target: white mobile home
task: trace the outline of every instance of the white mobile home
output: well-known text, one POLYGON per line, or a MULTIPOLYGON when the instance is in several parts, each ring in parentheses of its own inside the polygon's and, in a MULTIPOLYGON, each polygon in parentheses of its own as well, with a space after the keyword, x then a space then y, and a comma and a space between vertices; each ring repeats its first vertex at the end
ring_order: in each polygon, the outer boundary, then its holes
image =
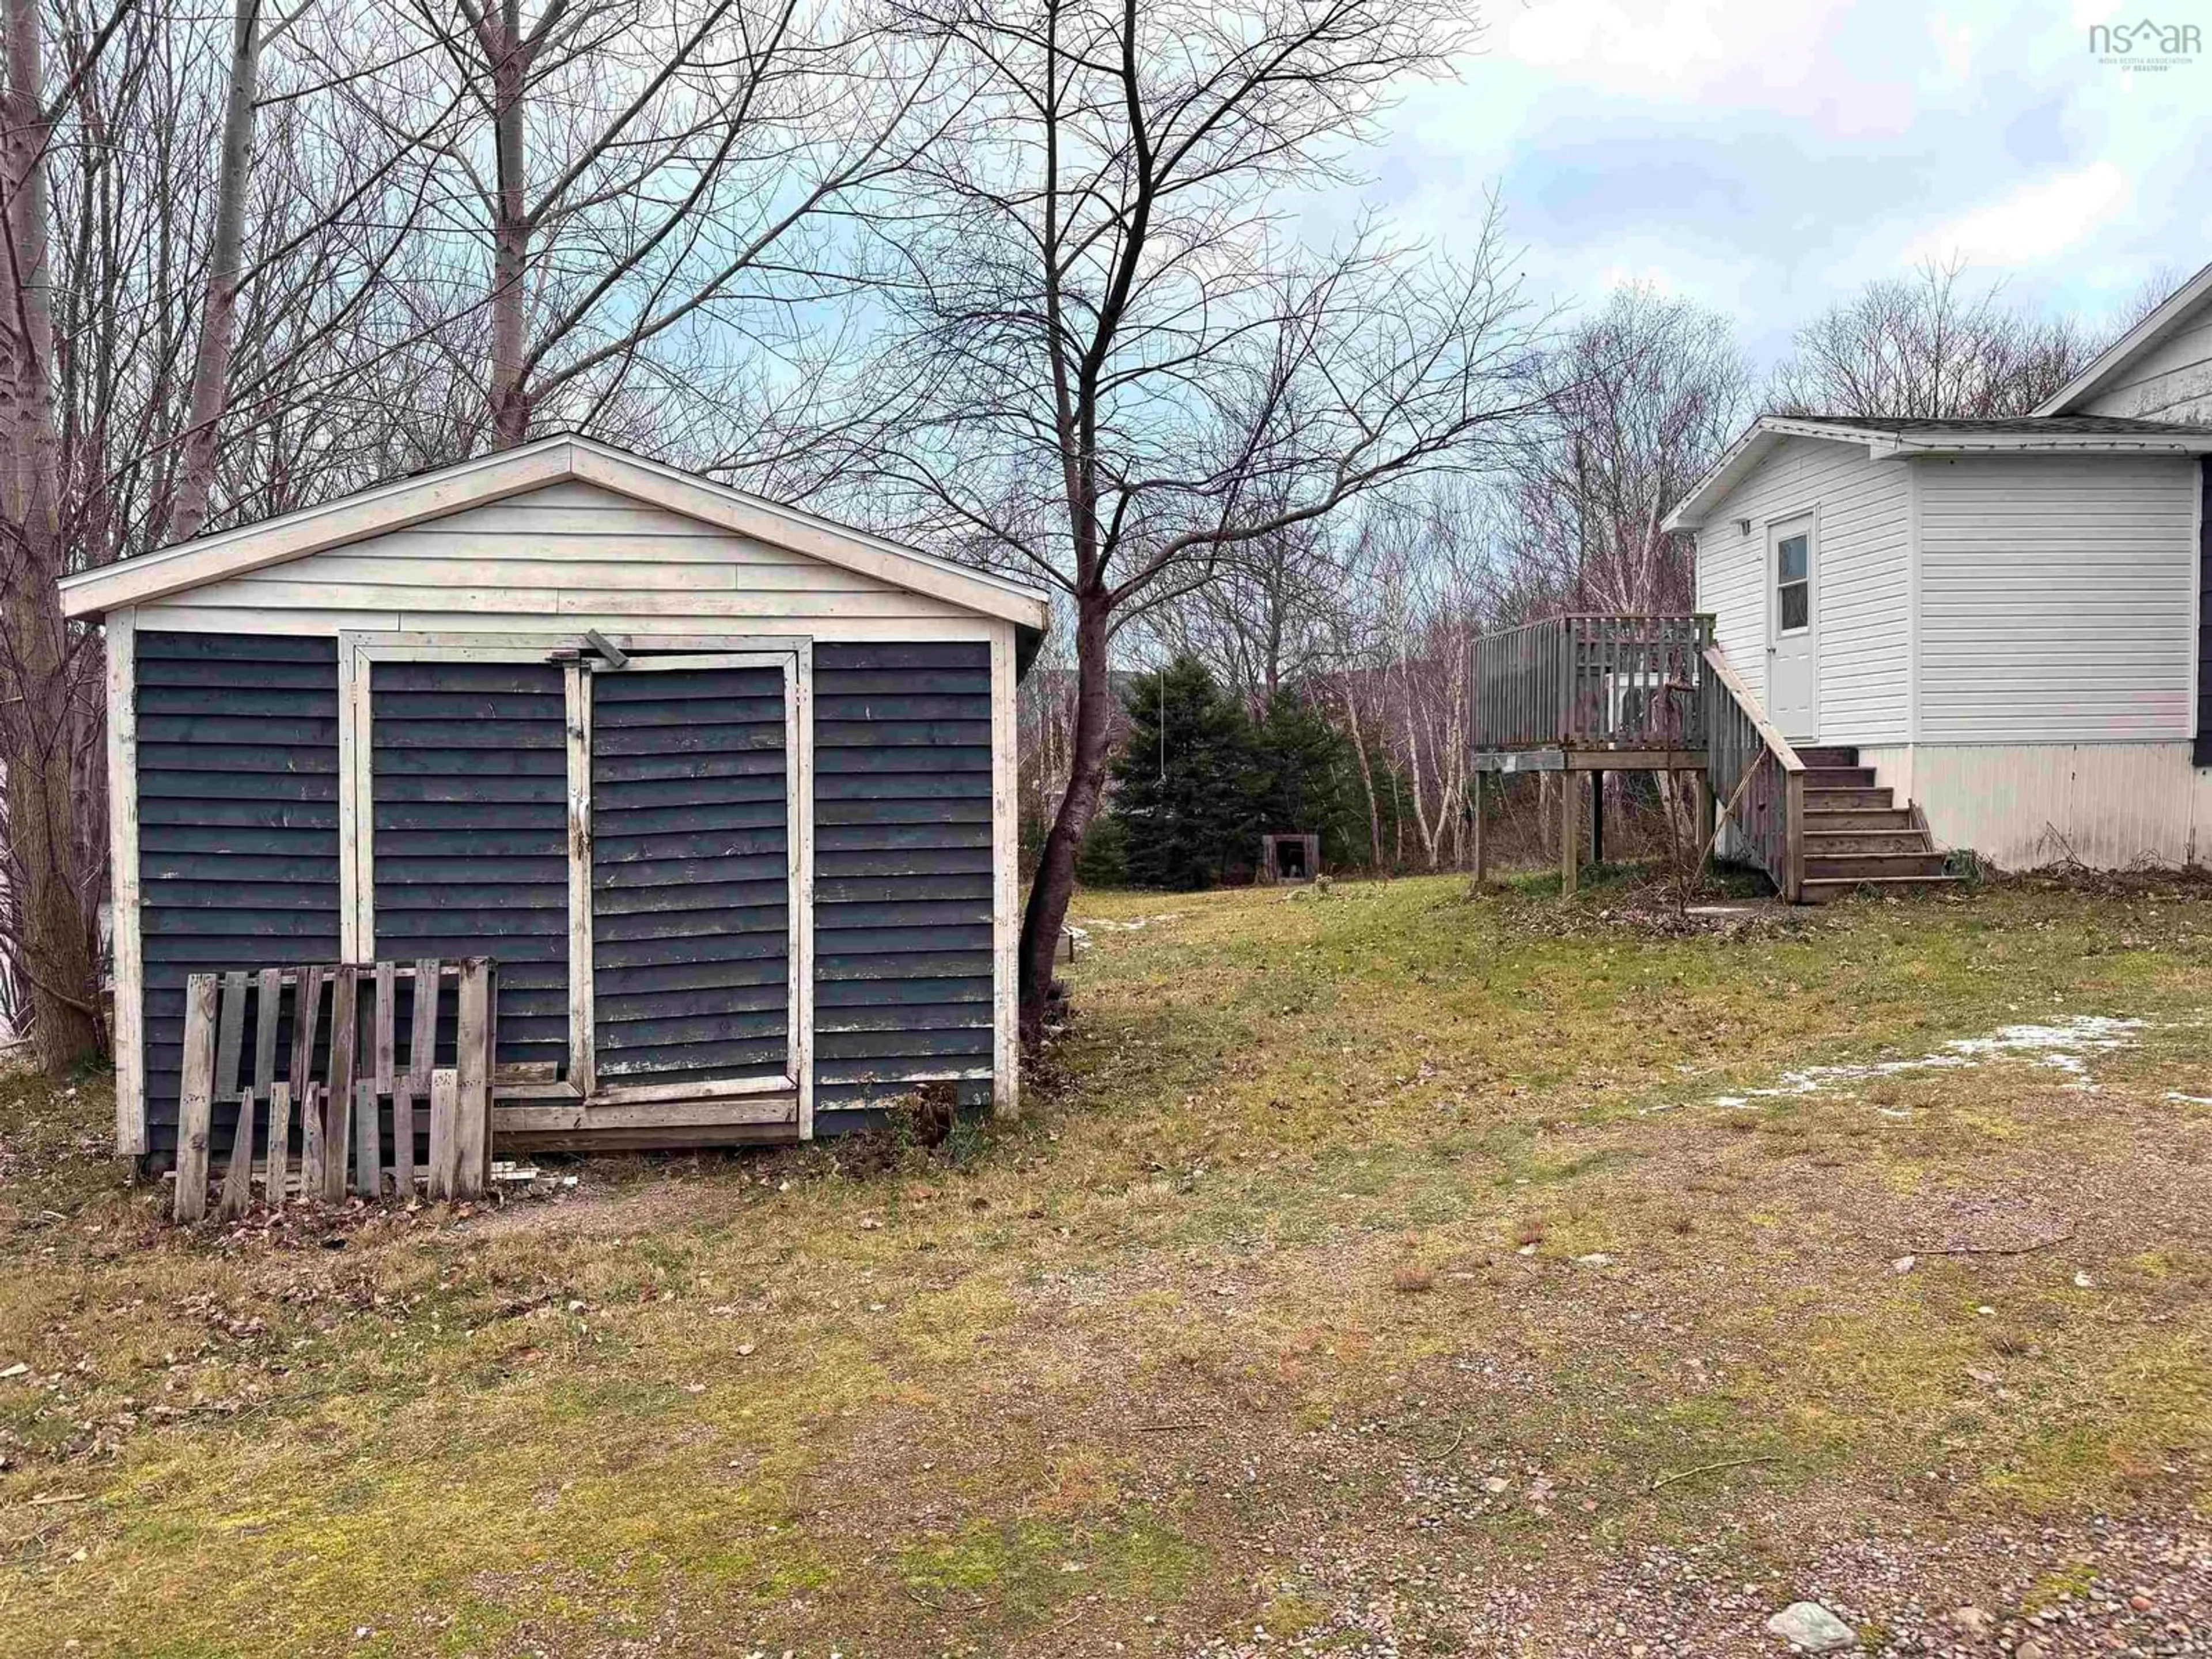
POLYGON ((2008 868, 2075 860, 2101 867, 2212 862, 2212 630, 2204 614, 2212 553, 2205 536, 2206 457, 2212 454, 2212 267, 2209 267, 2034 416, 1992 421, 1771 416, 1757 421, 1667 522, 1695 533, 1698 610, 1712 615, 1718 650, 1784 738, 1835 765, 1847 760, 1923 820, 1936 849, 1970 849, 2008 868))

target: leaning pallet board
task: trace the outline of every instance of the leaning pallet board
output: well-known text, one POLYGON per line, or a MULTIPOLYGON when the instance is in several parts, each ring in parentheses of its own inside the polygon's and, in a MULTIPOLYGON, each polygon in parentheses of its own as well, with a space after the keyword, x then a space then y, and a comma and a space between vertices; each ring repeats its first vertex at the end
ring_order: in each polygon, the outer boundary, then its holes
POLYGON ((421 1177, 433 1197, 471 1197, 483 1192, 490 1178, 496 965, 487 957, 201 972, 188 976, 174 1217, 185 1223, 207 1213, 216 1101, 237 1101, 240 1114, 225 1152, 217 1209, 225 1218, 242 1213, 253 1203, 255 1146, 265 1146, 262 1201, 281 1205, 296 1188, 301 1196, 336 1203, 346 1196, 412 1195, 421 1177), (453 1066, 434 1066, 439 1007, 451 982, 456 1040, 453 1066), (413 1000, 404 1066, 398 1052, 398 989, 408 985, 413 1000), (276 1076, 280 1025, 289 1012, 292 1036, 287 1074, 276 1076), (417 1164, 416 1122, 428 1112, 428 1158, 417 1164), (295 1109, 300 1126, 297 1159, 291 1146, 295 1109), (249 1014, 253 1037, 247 1076, 249 1014))

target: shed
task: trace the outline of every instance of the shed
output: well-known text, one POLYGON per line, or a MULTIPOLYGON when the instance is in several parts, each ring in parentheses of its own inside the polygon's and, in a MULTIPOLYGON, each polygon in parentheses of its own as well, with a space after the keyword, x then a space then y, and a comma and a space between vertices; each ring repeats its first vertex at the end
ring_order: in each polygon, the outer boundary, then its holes
POLYGON ((174 1156, 185 975, 205 970, 482 954, 499 963, 494 1122, 501 1142, 599 1147, 796 1140, 850 1131, 891 1097, 939 1084, 968 1105, 1016 1108, 1016 684, 1049 619, 1047 600, 1029 588, 578 437, 556 436, 65 579, 64 611, 106 628, 119 1152, 164 1164, 174 1156))

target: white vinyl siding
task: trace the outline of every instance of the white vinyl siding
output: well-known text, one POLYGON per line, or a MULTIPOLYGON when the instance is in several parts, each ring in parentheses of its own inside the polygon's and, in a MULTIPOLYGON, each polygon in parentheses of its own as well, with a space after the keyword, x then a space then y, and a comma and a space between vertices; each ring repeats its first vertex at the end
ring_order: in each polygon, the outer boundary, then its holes
POLYGON ((2169 325, 2164 338, 2122 370, 2109 385, 2069 408, 2069 413, 2186 422, 2212 422, 2212 301, 2207 301, 2169 325))
POLYGON ((2193 459, 2104 455, 1923 459, 1918 488, 1921 562, 1919 741, 1928 744, 2185 739, 2190 736, 2197 465, 2193 459))
POLYGON ((1909 734, 1909 670, 1911 662, 1909 472, 1901 462, 1869 460, 1863 445, 1793 437, 1777 448, 1714 508, 1698 535, 1698 605, 1716 615, 1717 638, 1739 674, 1763 702, 1767 696, 1765 525, 1805 512, 1818 515, 1815 609, 1820 647, 1820 740, 1844 744, 1903 741, 1909 734), (1735 520, 1750 519, 1752 534, 1739 535, 1735 520))
POLYGON ((538 629, 556 620, 563 629, 690 634, 803 631, 823 635, 913 636, 915 622, 980 621, 954 605, 652 506, 581 481, 568 481, 188 590, 143 608, 149 627, 280 626, 301 633, 366 628, 416 631, 538 629))
MULTIPOLYGON (((1764 702, 1767 684, 1763 583, 1765 543, 1764 529, 1755 524, 1750 535, 1740 534, 1731 516, 1711 519, 1696 532, 1696 609, 1715 616, 1716 641, 1746 686, 1764 702)), ((1747 483, 1756 485, 1756 474, 1747 483)))

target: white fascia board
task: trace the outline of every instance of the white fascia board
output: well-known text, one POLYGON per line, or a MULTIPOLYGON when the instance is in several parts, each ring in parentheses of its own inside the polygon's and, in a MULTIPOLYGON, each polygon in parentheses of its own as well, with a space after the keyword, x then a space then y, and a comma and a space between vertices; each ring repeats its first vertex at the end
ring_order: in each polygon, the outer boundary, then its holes
POLYGON ((88 617, 407 527, 564 481, 578 480, 977 612, 1042 631, 1050 626, 1050 603, 1043 594, 1005 577, 969 568, 578 437, 557 436, 378 487, 319 506, 66 577, 59 584, 64 616, 88 617))
POLYGON ((1869 452, 1876 458, 1915 455, 1979 453, 2098 453, 2199 455, 2212 453, 2212 432, 2201 436, 2182 434, 1873 434, 1869 452))
POLYGON ((2161 340, 2169 328, 2212 291, 2212 264, 2207 264, 2096 359, 2083 372, 2031 412, 2038 416, 2078 413, 2077 405, 2097 392, 2142 353, 2161 340))

